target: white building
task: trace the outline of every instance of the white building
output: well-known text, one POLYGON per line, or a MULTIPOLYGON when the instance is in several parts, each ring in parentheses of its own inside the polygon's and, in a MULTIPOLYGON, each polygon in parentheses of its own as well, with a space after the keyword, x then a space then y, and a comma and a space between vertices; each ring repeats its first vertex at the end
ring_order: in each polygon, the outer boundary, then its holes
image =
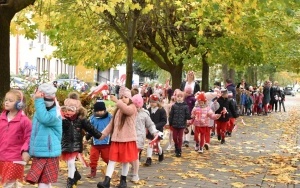
POLYGON ((64 64, 63 60, 59 59, 53 57, 52 54, 55 48, 49 44, 49 39, 44 35, 40 32, 38 32, 38 37, 33 40, 27 40, 23 35, 10 36, 10 71, 11 75, 17 75, 22 73, 28 76, 37 78, 41 74, 47 70, 49 79, 52 80, 56 78, 60 74, 69 74, 70 79, 75 77, 75 68, 76 67, 64 64))

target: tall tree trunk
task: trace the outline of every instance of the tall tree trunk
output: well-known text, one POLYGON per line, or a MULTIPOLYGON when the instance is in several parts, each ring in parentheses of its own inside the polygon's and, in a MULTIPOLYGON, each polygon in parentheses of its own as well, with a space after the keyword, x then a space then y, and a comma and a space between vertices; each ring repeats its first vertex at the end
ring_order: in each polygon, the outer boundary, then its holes
POLYGON ((32 4, 36 1, 34 0, 7 0, 7 4, 0 4, 0 63, 1 67, 0 72, 0 100, 4 98, 5 94, 10 88, 10 27, 11 21, 16 13, 20 11, 31 4, 32 4))
POLYGON ((222 79, 223 83, 225 83, 226 79, 229 78, 228 69, 228 68, 227 64, 223 63, 225 64, 222 64, 222 75, 223 81, 222 79))
POLYGON ((0 72, 1 77, 0 82, 1 80, 0 89, 0 100, 4 98, 5 94, 10 88, 10 24, 12 19, 14 15, 12 12, 6 9, 0 8, 0 63, 1 67, 0 72))
POLYGON ((229 70, 229 78, 232 79, 232 82, 235 83, 235 70, 231 68, 229 70))
POLYGON ((209 91, 209 65, 207 61, 206 53, 202 55, 202 80, 201 91, 207 91, 205 92, 209 91))
POLYGON ((176 66, 176 67, 170 71, 172 83, 172 88, 174 92, 175 89, 179 89, 182 81, 182 73, 183 65, 182 63, 177 65, 176 66))

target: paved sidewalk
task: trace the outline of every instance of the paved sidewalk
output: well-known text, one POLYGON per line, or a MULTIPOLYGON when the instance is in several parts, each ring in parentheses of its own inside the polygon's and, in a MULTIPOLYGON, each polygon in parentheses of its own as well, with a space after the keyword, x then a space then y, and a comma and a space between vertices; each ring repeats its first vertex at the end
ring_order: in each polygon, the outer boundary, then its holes
MULTIPOLYGON (((300 133, 299 125, 300 103, 300 96, 295 97, 286 96, 286 107, 288 112, 272 113, 268 116, 242 116, 237 122, 237 129, 230 138, 226 138, 226 144, 221 145, 216 137, 212 137, 210 150, 200 154, 193 151, 193 142, 188 148, 184 147, 182 157, 177 159, 172 152, 165 152, 165 160, 159 164, 157 155, 153 155, 153 163, 149 168, 142 165, 146 159, 146 151, 143 151, 140 170, 140 180, 138 184, 134 184, 128 181, 128 187, 144 187, 189 188, 198 187, 211 188, 218 187, 222 188, 241 187, 253 187, 300 188, 300 185, 296 184, 300 181, 299 154, 299 148, 297 147, 300 143, 299 133, 300 133), (241 118, 243 118, 245 125, 242 123, 241 118)), ((83 177, 76 188, 96 187, 98 182, 103 180, 104 176, 101 171, 100 166, 97 173, 97 178, 91 180, 85 177, 89 173, 89 169, 81 167, 79 170, 83 177)), ((59 180, 60 181, 53 186, 61 188, 66 186, 66 166, 62 164, 59 180)), ((113 187, 119 183, 117 174, 112 181, 113 187)), ((25 187, 35 187, 26 184, 25 187)), ((121 170, 117 166, 116 171, 121 170)))

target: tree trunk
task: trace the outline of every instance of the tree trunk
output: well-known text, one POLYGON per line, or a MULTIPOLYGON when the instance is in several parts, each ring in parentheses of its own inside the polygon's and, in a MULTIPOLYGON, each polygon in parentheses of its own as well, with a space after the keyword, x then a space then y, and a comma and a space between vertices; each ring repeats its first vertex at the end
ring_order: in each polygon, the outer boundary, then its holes
POLYGON ((223 81, 222 79, 223 83, 225 83, 226 79, 229 78, 228 75, 228 68, 227 64, 223 63, 225 64, 222 64, 222 75, 223 81))
POLYGON ((235 83, 235 70, 231 68, 229 70, 229 78, 232 79, 232 82, 235 83))
POLYGON ((174 69, 170 71, 172 83, 172 88, 174 92, 175 89, 179 89, 182 81, 182 73, 183 65, 182 63, 178 65, 174 68, 174 69))
POLYGON ((208 65, 206 54, 202 55, 202 82, 201 89, 199 90, 203 91, 207 91, 205 92, 209 91, 209 63, 208 65))
POLYGON ((2 8, 0 8, 0 66, 1 64, 0 75, 1 75, 0 80, 1 84, 0 85, 0 100, 4 98, 5 94, 10 88, 10 24, 14 14, 7 10, 2 8))
POLYGON ((1 67, 0 72, 0 100, 4 98, 5 94, 10 88, 10 27, 11 21, 16 13, 20 11, 31 4, 32 4, 36 1, 34 0, 24 0, 20 1, 14 0, 8 0, 6 4, 0 4, 0 63, 1 67))

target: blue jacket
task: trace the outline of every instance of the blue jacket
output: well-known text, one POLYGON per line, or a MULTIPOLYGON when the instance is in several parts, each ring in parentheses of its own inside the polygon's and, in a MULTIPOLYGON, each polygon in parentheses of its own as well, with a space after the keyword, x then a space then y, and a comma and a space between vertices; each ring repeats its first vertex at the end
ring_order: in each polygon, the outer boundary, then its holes
POLYGON ((29 154, 35 157, 57 157, 61 155, 61 150, 62 128, 62 121, 61 116, 57 116, 57 107, 55 106, 47 111, 43 98, 37 98, 34 103, 35 107, 35 111, 32 122, 33 123, 30 141, 30 145, 29 154))
MULTIPOLYGON (((97 118, 93 115, 91 116, 90 121, 93 126, 99 131, 102 132, 106 127, 108 125, 112 118, 112 116, 111 114, 107 112, 107 113, 104 117, 100 118, 97 118)), ((104 137, 106 138, 102 140, 96 139, 94 136, 93 139, 93 145, 100 145, 109 144, 110 140, 110 136, 106 136, 108 137, 104 137)))

